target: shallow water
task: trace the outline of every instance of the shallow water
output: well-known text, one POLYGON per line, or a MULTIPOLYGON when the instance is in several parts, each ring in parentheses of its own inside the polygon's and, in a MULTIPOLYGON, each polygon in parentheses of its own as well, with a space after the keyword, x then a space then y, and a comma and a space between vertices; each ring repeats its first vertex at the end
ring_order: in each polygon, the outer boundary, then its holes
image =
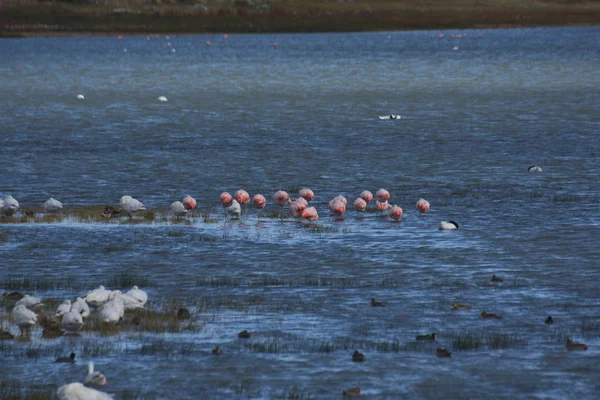
POLYGON ((593 398, 599 390, 596 365, 600 362, 600 297, 597 289, 600 227, 597 179, 599 171, 600 27, 469 31, 466 39, 430 39, 440 32, 405 32, 360 34, 266 35, 194 36, 102 38, 43 38, 0 41, 0 194, 12 194, 25 207, 38 207, 51 195, 68 205, 117 204, 120 196, 131 193, 150 208, 165 207, 189 192, 218 223, 124 225, 69 222, 53 224, 0 224, 0 280, 21 276, 70 284, 35 292, 42 297, 73 298, 123 272, 144 278, 152 310, 170 298, 180 298, 202 328, 192 332, 70 337, 47 341, 34 329, 32 343, 3 342, 0 378, 9 382, 36 383, 49 388, 84 378, 86 361, 93 360, 111 383, 107 390, 121 398, 259 398, 288 397, 339 398, 342 391, 356 385, 372 398, 566 398, 593 398), (316 226, 262 217, 248 208, 240 221, 224 221, 217 199, 221 191, 241 188, 268 196, 281 187, 292 192, 304 186, 314 189, 321 218, 316 226), (328 215, 327 202, 341 192, 351 201, 362 191, 386 187, 405 213, 401 224, 375 214, 360 215, 350 210, 342 221, 328 215), (461 350, 455 339, 460 332, 486 338, 507 335, 500 345, 461 350), (568 352, 563 344, 566 335, 591 346, 587 352, 568 352), (82 355, 76 366, 54 365, 54 358, 72 351, 82 355), (438 232, 438 221, 452 219, 461 225, 457 232, 438 232), (422 196, 432 203, 430 213, 420 217, 413 205, 422 196), (415 335, 436 331, 437 343, 416 343, 415 335), (472 311, 449 311, 452 301, 473 305, 472 311), (437 346, 453 350, 450 360, 434 357, 437 346), (500 321, 481 320, 481 310, 503 315, 500 321), (40 345, 49 351, 25 357, 28 346, 40 345), (350 361, 355 348, 366 354, 364 364, 350 361), (401 121, 379 121, 377 115, 402 114, 401 121), (246 328, 254 335, 246 342, 235 335, 246 328), (209 351, 218 343, 225 352, 217 358, 209 351), (371 308, 371 296, 386 304, 386 308, 371 308), (498 285, 488 282, 493 273, 506 279, 498 285), (543 173, 527 173, 531 164, 541 165, 543 173), (556 320, 551 326, 542 323, 549 314, 556 320))

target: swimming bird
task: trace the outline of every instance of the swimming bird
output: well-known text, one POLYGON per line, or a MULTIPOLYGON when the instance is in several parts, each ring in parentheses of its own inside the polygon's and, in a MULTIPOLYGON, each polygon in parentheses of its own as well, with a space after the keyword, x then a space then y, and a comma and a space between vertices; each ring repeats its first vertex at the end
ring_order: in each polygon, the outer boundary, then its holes
POLYGON ((241 206, 238 201, 234 199, 229 206, 225 207, 225 211, 230 215, 233 217, 239 218, 240 217, 242 212, 241 207, 241 206))
POLYGON ((371 306, 374 307, 385 307, 384 303, 376 301, 375 298, 371 298, 371 306))
POLYGON ((366 190, 360 193, 360 198, 364 200, 367 204, 368 203, 373 199, 373 195, 370 191, 366 190))
POLYGON ((158 101, 165 102, 169 101, 168 100, 165 96, 159 96, 158 99, 158 101))
POLYGON ((60 400, 112 400, 113 396, 109 394, 85 387, 83 384, 76 382, 75 383, 67 384, 60 387, 57 391, 57 398, 60 400))
POLYGON ((102 306, 110 300, 108 298, 111 292, 110 290, 106 290, 104 286, 100 285, 97 289, 93 289, 84 295, 83 298, 89 305, 94 307, 98 307, 102 306))
POLYGON ((497 275, 493 274, 490 280, 490 281, 495 282, 503 282, 504 279, 496 276, 497 275))
POLYGON ((314 200, 314 193, 311 189, 307 188, 304 188, 299 191, 299 196, 303 198, 307 201, 311 201, 314 200))
POLYGON ((40 298, 33 296, 28 295, 24 295, 21 299, 16 302, 15 306, 19 306, 22 305, 30 309, 42 304, 40 298))
POLYGON ((367 203, 364 199, 360 198, 357 198, 353 203, 354 206, 356 211, 360 212, 364 212, 365 211, 367 207, 367 203))
POLYGON ((389 213, 390 218, 394 220, 394 221, 398 221, 402 218, 403 212, 402 208, 396 205, 395 205, 390 208, 389 213))
POLYGON ((240 205, 242 204, 246 204, 250 202, 250 198, 249 193, 242 189, 239 189, 235 194, 235 198, 240 205))
POLYGON ((439 225, 439 230, 455 230, 459 228, 459 224, 453 221, 441 221, 439 225))
POLYGON ((44 204, 44 208, 45 212, 50 213, 56 213, 62 211, 63 207, 63 203, 51 197, 44 204))
POLYGON ((430 333, 432 334, 417 335, 416 338, 417 341, 435 341, 436 339, 436 334, 434 333, 430 333))
POLYGON ((99 318, 101 322, 116 324, 123 318, 124 314, 124 307, 123 303, 121 299, 117 297, 103 305, 100 310, 99 314, 99 318))
POLYGON ((57 318, 61 317, 68 312, 71 311, 71 302, 70 300, 66 300, 61 304, 59 305, 55 314, 56 319, 57 318))
POLYGON ((238 336, 239 338, 243 338, 246 339, 251 337, 251 334, 246 330, 244 330, 240 332, 239 331, 238 336))
POLYGON ((481 313, 481 317, 484 319, 500 319, 503 318, 499 315, 491 313, 488 313, 484 311, 484 312, 481 313))
POLYGON ((320 218, 319 217, 318 213, 315 207, 310 207, 306 209, 301 213, 301 217, 309 221, 316 221, 320 218))
POLYGON ((137 212, 143 210, 147 210, 142 202, 128 195, 121 197, 120 201, 120 205, 123 210, 128 214, 130 218, 137 212))
POLYGON ((77 99, 82 100, 84 100, 85 99, 83 95, 82 94, 78 94, 77 97, 77 99))
POLYGON ((546 324, 553 324, 553 318, 551 316, 547 316, 549 317, 543 322, 546 324))
POLYGON ((347 390, 343 391, 343 396, 348 397, 359 397, 363 394, 361 394, 361 389, 358 387, 354 387, 347 390))
POLYGON ((81 314, 76 311, 69 311, 63 315, 62 320, 62 327, 65 331, 70 332, 78 332, 83 326, 83 320, 81 314))
POLYGON ((226 192, 222 192, 220 195, 219 200, 223 207, 227 207, 230 206, 233 199, 233 198, 230 193, 226 192))
POLYGON ((55 362, 58 363, 69 363, 74 364, 75 362, 75 360, 76 354, 72 352, 69 357, 63 357, 57 358, 55 362))
POLYGON ((419 212, 424 213, 428 212, 428 211, 430 207, 430 203, 426 200, 422 198, 418 200, 416 204, 416 207, 419 212))
POLYGON ((18 305, 12 310, 11 315, 13 322, 21 329, 26 329, 32 327, 37 322, 38 316, 36 313, 30 310, 24 305, 18 305))
POLYGON ((12 216, 15 212, 19 210, 19 204, 17 200, 13 197, 10 195, 5 195, 3 199, 2 212, 7 216, 12 216))
POLYGON ((588 348, 588 346, 584 344, 580 343, 576 343, 572 342, 571 338, 567 337, 566 342, 566 346, 568 350, 587 350, 588 348))
POLYGON ((189 211, 184 205, 181 201, 176 201, 171 204, 171 211, 175 216, 180 217, 187 215, 189 211))
POLYGON ((361 362, 365 361, 366 358, 365 358, 364 354, 360 353, 359 351, 355 350, 352 356, 352 361, 357 362, 361 362))
POLYGON ((191 316, 189 310, 185 308, 180 308, 177 312, 176 317, 177 315, 177 318, 182 320, 191 318, 191 316))
POLYGON ((212 350, 212 354, 218 355, 222 354, 222 351, 218 345, 212 350))
POLYGON ((378 201, 381 202, 385 202, 389 200, 391 196, 390 195, 390 194, 386 189, 380 188, 376 193, 375 195, 378 201))
POLYGON ((256 194, 253 198, 253 204, 254 204, 256 208, 260 209, 265 208, 266 204, 266 199, 263 195, 259 194, 256 194))
POLYGON ((528 167, 527 171, 530 172, 542 172, 542 168, 538 166, 533 165, 529 167, 528 167))
POLYGON ((451 357, 451 355, 452 353, 446 349, 443 349, 438 347, 436 350, 436 356, 441 357, 451 357))
POLYGON ((189 195, 186 195, 183 199, 183 205, 187 210, 191 210, 195 208, 197 204, 196 199, 189 195))
POLYGON ((390 114, 390 115, 383 116, 379 116, 379 119, 382 120, 394 120, 401 119, 401 116, 399 115, 390 114))
POLYGON ((125 311, 134 310, 134 309, 143 308, 143 305, 141 301, 118 290, 112 291, 109 295, 109 301, 118 298, 123 305, 125 311))
POLYGON ((136 285, 134 285, 130 290, 126 292, 126 296, 127 295, 137 300, 141 303, 142 307, 143 305, 144 307, 148 300, 148 296, 146 292, 142 290, 136 285))
POLYGON ((78 297, 71 307, 71 311, 73 311, 79 313, 82 317, 83 318, 88 318, 90 315, 90 310, 88 305, 87 302, 80 297, 78 297))
POLYGON ((2 295, 3 299, 5 299, 15 301, 21 300, 24 296, 22 293, 18 292, 13 292, 7 293, 9 292, 4 292, 2 295))
POLYGON ((471 308, 471 306, 467 305, 463 305, 453 302, 451 305, 450 309, 453 310, 470 310, 471 308))
POLYGON ((86 385, 104 386, 109 385, 103 373, 99 371, 94 371, 94 362, 88 362, 88 373, 83 382, 86 385))

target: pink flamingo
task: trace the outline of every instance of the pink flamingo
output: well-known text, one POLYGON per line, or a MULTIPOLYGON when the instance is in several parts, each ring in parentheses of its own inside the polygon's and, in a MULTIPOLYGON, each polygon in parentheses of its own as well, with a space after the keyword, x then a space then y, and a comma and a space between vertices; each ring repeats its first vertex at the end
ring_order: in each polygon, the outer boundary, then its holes
POLYGON ((416 206, 419 212, 424 213, 426 213, 429 209, 430 207, 430 203, 426 200, 422 198, 417 201, 416 206))
POLYGON ((387 201, 379 202, 381 201, 376 201, 376 209, 379 211, 387 211, 391 206, 387 201))
POLYGON ((266 204, 266 200, 264 196, 260 194, 256 194, 253 198, 253 202, 256 208, 261 209, 265 208, 266 204))
POLYGON ((188 195, 184 197, 183 202, 185 209, 190 210, 194 209, 196 207, 197 203, 195 199, 192 196, 188 195))
POLYGON ((210 41, 206 41, 206 43, 205 43, 207 47, 211 47, 212 45, 210 41))
POLYGON ((401 218, 403 214, 403 212, 402 208, 396 205, 395 205, 390 208, 389 215, 394 221, 399 221, 401 218))
POLYGON ((314 193, 311 189, 307 188, 304 188, 300 190, 299 194, 301 198, 303 198, 308 201, 312 201, 314 198, 314 193))
POLYGON ((221 204, 225 207, 227 207, 231 205, 233 198, 230 193, 226 192, 222 192, 224 193, 221 193, 219 200, 221 204))
POLYGON ((282 190, 278 190, 272 195, 272 199, 274 203, 280 207, 280 217, 282 220, 283 216, 283 207, 287 204, 291 203, 290 197, 289 197, 288 193, 282 190))
POLYGON ((250 198, 249 194, 245 190, 241 189, 235 193, 235 199, 241 204, 246 204, 250 202, 250 198))
POLYGON ((306 209, 301 213, 301 217, 309 221, 317 221, 319 218, 317 211, 314 207, 310 207, 306 209))
POLYGON ((300 199, 294 201, 290 204, 290 213, 293 217, 297 217, 301 216, 302 212, 308 208, 308 203, 302 198, 298 198, 300 199), (301 199, 304 201, 299 200, 301 199))
POLYGON ((344 196, 338 195, 340 196, 337 196, 329 202, 329 208, 332 213, 340 216, 344 214, 346 210, 347 201, 344 196))
POLYGON ((367 203, 368 203, 373 199, 373 195, 370 191, 364 190, 366 191, 361 192, 360 197, 362 199, 367 203))
POLYGON ((360 198, 357 198, 353 203, 356 210, 356 211, 363 212, 365 211, 367 207, 367 203, 364 199, 360 198))
POLYGON ((385 202, 389 200, 391 196, 390 197, 390 193, 386 190, 382 188, 376 192, 376 197, 379 202, 385 202))

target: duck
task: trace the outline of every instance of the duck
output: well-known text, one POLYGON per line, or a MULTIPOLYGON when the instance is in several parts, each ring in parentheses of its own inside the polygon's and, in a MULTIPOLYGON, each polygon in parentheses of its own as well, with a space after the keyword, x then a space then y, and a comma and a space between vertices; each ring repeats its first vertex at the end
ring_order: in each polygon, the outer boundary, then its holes
POLYGON ((450 309, 453 310, 470 310, 471 308, 471 306, 467 305, 463 305, 453 302, 451 305, 450 309))
POLYGON ((438 347, 436 350, 436 356, 441 357, 451 357, 451 355, 452 353, 446 349, 443 349, 438 347))
POLYGON ((17 200, 13 197, 10 195, 6 195, 3 199, 2 209, 3 213, 7 216, 11 216, 16 212, 19 210, 19 204, 17 200))
POLYGON ((191 316, 189 310, 185 308, 180 308, 177 312, 177 318, 182 320, 191 318, 191 316))
POLYGON ((19 292, 13 292, 7 293, 9 292, 5 292, 2 294, 2 298, 5 299, 13 301, 17 301, 22 299, 24 296, 25 295, 19 292))
POLYGON ((124 314, 124 307, 123 303, 120 298, 115 298, 102 306, 100 310, 99 317, 101 322, 108 323, 116 324, 123 318, 124 314))
POLYGON ((549 317, 543 322, 546 324, 553 324, 553 318, 551 316, 547 316, 549 317))
POLYGON ((0 332, 0 340, 10 340, 14 339, 14 335, 12 335, 9 331, 1 329, 0 332))
POLYGON ((44 208, 45 212, 50 213, 56 213, 62 211, 63 207, 63 203, 51 197, 44 204, 44 208))
POLYGON ((85 387, 84 385, 78 382, 62 385, 57 391, 57 398, 60 400, 112 400, 113 396, 109 394, 90 388, 85 387))
POLYGON ((104 210, 101 215, 102 217, 107 218, 115 218, 120 216, 120 211, 111 206, 106 206, 104 210))
POLYGON ((458 223, 454 222, 456 221, 449 220, 451 221, 441 221, 439 225, 439 230, 457 230, 459 227, 458 223))
POLYGON ((365 357, 364 354, 360 353, 359 351, 355 350, 352 356, 352 361, 357 362, 361 362, 365 361, 365 357))
POLYGON ((36 313, 30 310, 24 305, 18 305, 11 311, 11 316, 15 324, 21 329, 26 329, 36 324, 38 317, 36 313))
POLYGON ((436 339, 436 334, 434 333, 430 333, 432 334, 417 335, 416 338, 417 341, 435 341, 436 339))
POLYGON ((484 311, 481 313, 481 317, 484 319, 500 319, 503 318, 499 315, 492 313, 488 313, 484 311))
POLYGON ((394 120, 401 119, 401 116, 399 115, 389 114, 391 115, 379 116, 380 121, 381 120, 394 120))
POLYGON ((28 308, 31 309, 43 304, 41 303, 41 299, 37 297, 28 295, 24 295, 21 299, 16 302, 15 306, 18 306, 23 305, 28 308))
POLYGON ((75 311, 69 311, 63 315, 62 320, 62 326, 65 331, 70 332, 78 332, 83 326, 83 320, 82 316, 79 312, 75 311))
POLYGON ((90 310, 88 305, 85 300, 84 300, 80 297, 78 297, 71 307, 71 311, 73 311, 79 313, 84 318, 88 318, 90 315, 90 310))
POLYGON ((582 343, 575 343, 568 337, 567 336, 566 343, 566 348, 569 350, 587 350, 588 348, 588 346, 582 343))
POLYGON ((343 396, 350 397, 358 397, 362 395, 361 393, 361 389, 358 387, 354 387, 347 390, 343 391, 343 396))
POLYGON ((246 330, 244 330, 238 333, 238 338, 242 338, 246 339, 251 337, 251 334, 246 330))
POLYGON ((176 201, 171 204, 171 211, 175 216, 180 217, 187 215, 189 211, 184 205, 181 201, 176 201))
POLYGON ((490 280, 490 281, 495 282, 503 282, 504 279, 496 276, 497 275, 493 274, 490 280))
POLYGON ((542 172, 542 168, 538 166, 534 165, 532 165, 526 170, 529 172, 542 172))
POLYGON ((109 294, 109 300, 112 300, 116 298, 120 299, 123 305, 125 311, 128 311, 140 308, 144 308, 142 302, 137 299, 126 294, 123 294, 121 291, 117 290, 113 291, 109 294))
POLYGON ((134 285, 130 290, 126 292, 126 295, 138 300, 141 304, 144 307, 148 300, 148 296, 146 292, 142 290, 136 285, 134 285))
POLYGON ((131 219, 136 212, 146 210, 146 209, 143 203, 129 195, 125 195, 120 198, 120 206, 128 215, 131 219))
POLYGON ((107 303, 109 300, 108 298, 111 292, 110 290, 106 290, 104 286, 100 285, 97 289, 94 289, 86 293, 83 297, 87 304, 93 307, 100 307, 107 303))
POLYGON ((83 382, 85 385, 104 386, 109 385, 103 373, 94 370, 94 363, 89 361, 88 366, 88 373, 83 382))
POLYGON ((222 351, 218 345, 212 350, 212 354, 217 355, 223 354, 222 353, 222 351))
POLYGON ((56 319, 57 318, 61 317, 68 312, 71 311, 71 306, 72 308, 71 302, 70 300, 66 300, 61 304, 59 305, 55 314, 56 319))
POLYGON ((74 364, 76 355, 74 352, 72 352, 69 357, 63 357, 57 358, 55 362, 58 363, 69 363, 74 364))
POLYGON ((371 298, 371 306, 374 307, 385 307, 384 303, 376 301, 375 298, 371 298))

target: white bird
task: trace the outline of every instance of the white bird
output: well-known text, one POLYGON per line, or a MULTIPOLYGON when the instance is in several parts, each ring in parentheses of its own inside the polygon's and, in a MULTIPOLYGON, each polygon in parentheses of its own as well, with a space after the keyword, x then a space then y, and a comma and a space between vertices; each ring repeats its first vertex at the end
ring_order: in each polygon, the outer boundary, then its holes
POLYGON ((13 322, 21 329, 25 329, 35 325, 38 317, 36 313, 28 309, 23 305, 18 305, 12 310, 11 315, 13 322))
POLYGON ((231 205, 227 207, 225 207, 226 212, 230 215, 234 217, 240 217, 241 215, 241 207, 237 200, 233 199, 231 205))
POLYGON ((459 224, 453 221, 441 221, 439 225, 439 230, 455 230, 459 228, 459 224))
POLYGON ((61 317, 65 314, 71 311, 71 302, 70 300, 66 300, 61 304, 59 305, 55 314, 56 319, 57 318, 61 317))
POLYGON ((141 210, 145 210, 145 208, 144 204, 139 201, 131 196, 127 195, 126 196, 122 196, 120 200, 120 204, 121 208, 125 210, 127 214, 131 217, 134 213, 141 210))
POLYGON ((46 212, 53 213, 60 212, 63 208, 63 204, 59 201, 51 197, 51 198, 47 200, 44 204, 44 208, 46 212))
POLYGON ((139 301, 143 307, 147 302, 148 300, 148 294, 144 291, 139 289, 137 285, 134 285, 127 293, 126 291, 126 295, 131 297, 139 301))
POLYGON ((84 100, 84 96, 82 94, 78 94, 77 97, 77 99, 82 100, 84 100))
POLYGON ((379 119, 382 120, 397 120, 401 119, 401 116, 399 115, 390 114, 390 115, 383 116, 379 116, 379 119))
POLYGON ((0 211, 4 210, 3 209, 4 204, 4 200, 2 199, 0 199, 0 211))
POLYGON ((190 210, 186 209, 183 203, 179 201, 176 201, 171 204, 171 209, 172 213, 176 216, 185 216, 189 211, 190 210))
POLYGON ((85 385, 105 386, 108 384, 104 374, 99 371, 94 371, 94 362, 88 362, 88 374, 84 380, 85 385))
POLYGON ((63 315, 62 320, 62 326, 65 331, 70 332, 78 332, 83 326, 83 321, 82 317, 80 313, 76 311, 70 311, 63 315))
POLYGON ((98 307, 102 306, 110 300, 108 298, 111 291, 105 289, 104 285, 100 285, 99 288, 90 291, 83 296, 83 298, 89 305, 94 307, 98 307))
POLYGON ((15 306, 19 306, 22 305, 26 307, 27 308, 31 309, 41 304, 41 299, 37 297, 28 295, 26 295, 18 301, 16 302, 15 306))
POLYGON ((168 101, 166 97, 164 96, 160 96, 159 95, 158 100, 162 102, 166 102, 168 101))
POLYGON ((116 298, 120 299, 125 311, 134 310, 134 309, 143 308, 142 304, 139 300, 128 295, 124 294, 120 291, 112 291, 109 296, 109 300, 112 300, 116 298))
POLYGON ((528 168, 528 172, 542 172, 542 168, 538 166, 533 165, 528 168))
POLYGON ((71 307, 71 311, 77 312, 78 313, 84 318, 88 318, 90 315, 90 310, 88 305, 85 300, 84 300, 80 297, 78 297, 71 307))
POLYGON ((15 212, 19 210, 19 204, 17 200, 15 199, 10 195, 6 195, 3 199, 2 210, 6 216, 12 216, 15 212))
POLYGON ((57 392, 57 396, 59 400, 112 400, 113 396, 109 394, 86 387, 80 383, 76 382, 74 383, 68 384, 60 387, 57 392))
POLYGON ((116 298, 104 304, 100 310, 99 317, 101 322, 110 323, 118 323, 124 315, 124 308, 123 303, 120 298, 116 298))

